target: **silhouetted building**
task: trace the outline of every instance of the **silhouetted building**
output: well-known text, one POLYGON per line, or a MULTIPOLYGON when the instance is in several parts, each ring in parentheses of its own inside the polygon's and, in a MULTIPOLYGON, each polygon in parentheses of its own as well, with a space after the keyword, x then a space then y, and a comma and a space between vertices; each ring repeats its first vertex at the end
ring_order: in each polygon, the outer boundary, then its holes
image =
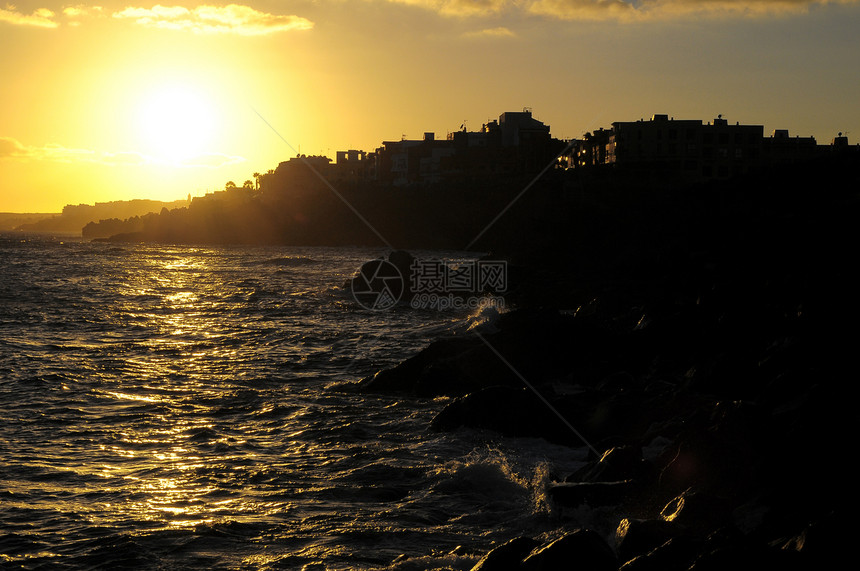
POLYGON ((382 182, 400 186, 438 182, 442 174, 441 158, 452 155, 454 151, 452 145, 447 141, 436 140, 434 132, 426 132, 422 140, 415 140, 385 141, 376 151, 376 179, 382 182))
POLYGON ((720 116, 711 123, 704 124, 699 120, 676 120, 665 115, 654 115, 650 121, 624 122, 615 122, 607 145, 606 162, 623 166, 639 166, 658 167, 685 174, 692 178, 726 178, 748 172, 761 164, 763 125, 731 125, 720 116))
POLYGON ((361 150, 348 150, 336 152, 336 160, 331 170, 333 180, 342 181, 363 181, 372 178, 375 172, 375 155, 361 150))
POLYGON ((295 188, 312 188, 322 183, 321 178, 338 183, 374 183, 401 187, 430 185, 442 183, 478 183, 534 175, 553 165, 554 159, 563 168, 583 168, 665 175, 686 181, 725 179, 765 167, 783 164, 837 152, 860 154, 860 147, 849 147, 847 138, 840 133, 829 145, 818 145, 813 137, 790 137, 787 130, 775 130, 770 137, 764 137, 762 125, 729 124, 721 115, 708 124, 698 120, 677 120, 664 114, 654 114, 649 121, 613 122, 610 129, 600 128, 568 142, 552 138, 549 126, 534 118, 530 110, 504 112, 495 120, 490 120, 477 131, 468 131, 464 126, 439 140, 433 132, 425 132, 422 139, 385 141, 373 153, 357 150, 337 151, 335 163, 325 156, 296 156, 263 175, 256 174, 260 191, 283 193, 295 188))
POLYGON ((502 140, 502 145, 508 147, 523 147, 548 142, 550 138, 550 130, 549 126, 533 118, 530 110, 525 110, 521 112, 506 112, 501 115, 498 121, 498 125, 502 140))
POLYGON ((632 122, 613 122, 611 130, 599 129, 574 142, 566 160, 567 165, 577 168, 610 165, 614 168, 627 170, 644 169, 674 173, 692 180, 729 177, 748 172, 760 166, 762 162, 763 125, 730 125, 722 116, 706 124, 700 120, 676 120, 664 114, 655 114, 651 119, 632 122))
POLYGON ((818 145, 814 137, 790 137, 787 130, 778 129, 769 137, 764 137, 762 125, 731 125, 721 116, 704 125, 701 120, 676 120, 663 114, 656 114, 651 119, 632 122, 613 122, 611 130, 599 129, 584 135, 582 139, 573 140, 563 162, 567 168, 610 168, 628 171, 644 170, 669 174, 689 180, 723 179, 750 172, 756 169, 816 158, 834 152, 854 152, 841 132, 829 145, 818 145))
POLYGON ((537 173, 547 165, 563 147, 563 143, 551 137, 549 126, 533 118, 530 110, 519 112, 505 112, 499 118, 483 125, 480 131, 471 132, 464 129, 450 133, 445 140, 437 140, 434 133, 426 133, 421 140, 386 141, 376 151, 376 179, 397 186, 434 184, 450 180, 466 180, 537 173))
POLYGON ((763 149, 766 162, 770 165, 777 165, 810 158, 820 155, 822 151, 814 137, 790 137, 788 129, 778 129, 773 131, 772 135, 763 139, 763 149))
POLYGON ((833 138, 831 146, 837 149, 841 149, 849 147, 848 141, 848 137, 844 136, 842 132, 839 132, 837 136, 833 138))
POLYGON ((614 150, 614 146, 610 147, 610 139, 613 134, 612 130, 606 130, 601 128, 590 133, 586 133, 582 139, 573 141, 570 147, 566 161, 569 166, 576 167, 591 167, 607 163, 607 152, 614 150))

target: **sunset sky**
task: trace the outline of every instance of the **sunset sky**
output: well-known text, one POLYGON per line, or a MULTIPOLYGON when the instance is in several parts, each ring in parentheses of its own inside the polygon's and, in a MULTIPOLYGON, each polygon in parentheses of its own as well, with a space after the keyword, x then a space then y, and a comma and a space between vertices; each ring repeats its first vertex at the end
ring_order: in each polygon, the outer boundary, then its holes
POLYGON ((171 2, 157 5, 120 0, 78 5, 46 0, 0 5, 0 212, 56 212, 66 204, 138 198, 173 200, 218 189, 232 179, 237 185, 299 153, 333 156, 340 149, 374 150, 382 141, 421 137, 426 130, 443 137, 464 123, 470 131, 505 112, 529 108, 559 138, 577 137, 596 128, 664 113, 679 119, 711 120, 719 114, 730 121, 764 125, 765 134, 780 128, 827 143, 839 132, 847 132, 852 145, 860 140, 860 1, 752 0, 247 0, 242 4, 171 2))

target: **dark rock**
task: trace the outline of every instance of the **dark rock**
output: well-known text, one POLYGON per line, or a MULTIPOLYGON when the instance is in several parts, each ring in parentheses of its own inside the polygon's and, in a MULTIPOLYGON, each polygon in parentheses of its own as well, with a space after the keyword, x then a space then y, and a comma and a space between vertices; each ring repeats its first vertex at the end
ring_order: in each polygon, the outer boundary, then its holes
POLYGON ((692 536, 704 536, 716 529, 720 529, 732 525, 731 511, 733 506, 724 498, 703 492, 687 490, 666 504, 662 510, 660 515, 663 520, 672 523, 685 533, 692 536))
POLYGON ((724 571, 728 569, 777 569, 781 571, 807 571, 812 568, 806 565, 802 557, 798 553, 774 548, 764 545, 742 542, 704 553, 689 567, 689 571, 724 571))
POLYGON ((365 392, 398 392, 426 396, 459 396, 493 385, 523 386, 523 377, 535 386, 563 378, 576 369, 578 382, 596 383, 607 374, 605 363, 612 362, 611 356, 621 352, 614 337, 589 320, 561 314, 552 310, 516 310, 501 315, 496 325, 497 332, 483 337, 468 335, 436 341, 416 355, 391 369, 381 371, 360 381, 359 390, 365 392))
POLYGON ((700 555, 702 542, 682 537, 676 537, 670 539, 646 554, 640 555, 623 563, 620 569, 624 571, 687 571, 696 558, 700 555))
POLYGON ((674 534, 674 526, 668 521, 657 519, 650 519, 646 520, 623 518, 616 529, 615 540, 616 550, 620 561, 627 561, 641 555, 648 553, 662 545, 672 538, 674 534))
POLYGON ((541 544, 537 541, 528 537, 521 536, 513 539, 499 546, 494 548, 481 559, 470 571, 519 571, 522 560, 533 550, 541 544))
POLYGON ((444 407, 431 421, 431 430, 448 431, 463 427, 469 428, 491 430, 507 436, 532 437, 542 437, 555 442, 582 445, 575 436, 549 408, 528 389, 505 386, 492 386, 455 399, 444 407))
POLYGON ((590 507, 618 505, 627 500, 640 489, 634 481, 621 481, 619 482, 593 482, 571 483, 561 483, 550 486, 547 493, 556 505, 568 507, 576 507, 587 503, 590 507))
POLYGON ((385 369, 361 380, 358 387, 361 392, 399 393, 417 394, 421 396, 463 395, 473 388, 473 381, 463 382, 456 376, 446 379, 437 375, 434 380, 443 382, 442 386, 433 386, 426 378, 428 369, 435 363, 470 350, 481 344, 480 340, 473 338, 444 338, 433 342, 428 347, 390 369, 385 369))
POLYGON ((834 512, 822 519, 811 523, 795 536, 783 541, 774 543, 783 550, 799 553, 809 569, 836 569, 844 565, 846 554, 852 543, 853 527, 839 514, 834 512))
POLYGON ((487 346, 482 343, 477 346, 468 348, 457 354, 431 362, 415 380, 414 394, 432 396, 442 395, 451 396, 462 395, 496 385, 521 388, 523 384, 512 369, 491 352, 487 346))
POLYGON ((532 552, 523 562, 522 567, 523 571, 561 571, 568 569, 579 571, 617 571, 618 565, 616 557, 611 548, 601 536, 592 530, 580 529, 569 533, 558 539, 532 552))
MULTIPOLYGON (((362 390, 401 391, 417 395, 457 397, 431 422, 436 431, 467 427, 493 430, 504 435, 554 438, 573 432, 524 384, 524 378, 598 450, 609 451, 547 491, 557 506, 622 504, 623 520, 615 541, 625 569, 687 570, 698 558, 697 569, 789 567, 804 563, 811 569, 837 568, 832 560, 846 545, 820 517, 846 502, 853 472, 845 468, 844 434, 852 434, 853 401, 844 394, 845 371, 852 368, 853 338, 843 332, 857 321, 857 305, 851 301, 858 286, 845 263, 858 232, 837 206, 826 216, 819 201, 799 199, 791 206, 774 190, 772 199, 708 187, 700 193, 661 198, 661 205, 624 194, 616 197, 625 212, 636 212, 617 228, 629 226, 625 246, 617 246, 618 234, 603 232, 603 249, 595 248, 596 230, 583 233, 585 248, 561 240, 537 262, 522 255, 533 298, 520 298, 528 308, 502 315, 493 333, 438 342, 398 367, 362 381, 362 390), (660 238, 646 245, 638 237, 645 226, 662 228, 660 238), (819 209, 814 226, 794 224, 807 218, 806 208, 819 209), (816 451, 811 462, 797 456, 804 451, 816 451), (641 456, 642 445, 661 443, 641 456), (547 306, 572 308, 563 315, 547 306), (630 207, 631 199, 650 213, 630 207), (647 220, 637 231, 629 224, 647 220), (604 253, 610 249, 616 255, 610 262, 604 253), (549 289, 557 294, 548 304, 549 289), (565 279, 555 276, 563 266, 565 279)), ((560 568, 572 567, 580 558, 558 558, 560 568)), ((535 567, 547 546, 528 557, 535 567)), ((852 189, 852 212, 860 204, 852 189)))
POLYGON ((640 380, 627 371, 619 371, 609 375, 600 381, 595 388, 599 391, 603 392, 616 394, 618 393, 639 391, 644 388, 640 380))
POLYGON ((566 478, 566 481, 583 482, 606 482, 626 480, 642 480, 649 471, 650 466, 643 460, 641 447, 629 446, 618 446, 607 450, 597 462, 591 462, 566 478))
POLYGON ((415 261, 415 257, 407 251, 403 250, 395 250, 390 253, 387 260, 399 270, 401 275, 406 282, 407 287, 412 272, 411 264, 415 261))
POLYGON ((673 445, 667 448, 658 460, 661 485, 668 491, 679 491, 693 487, 728 496, 741 496, 757 483, 761 464, 761 454, 765 451, 768 433, 763 412, 757 406, 743 402, 712 402, 702 404, 684 420, 684 428, 676 437, 673 445))
POLYGON ((607 393, 595 391, 595 395, 600 397, 588 414, 582 421, 582 430, 591 435, 593 439, 601 441, 601 448, 612 447, 628 441, 632 433, 641 432, 637 427, 643 411, 642 400, 639 396, 629 392, 613 393, 607 393))

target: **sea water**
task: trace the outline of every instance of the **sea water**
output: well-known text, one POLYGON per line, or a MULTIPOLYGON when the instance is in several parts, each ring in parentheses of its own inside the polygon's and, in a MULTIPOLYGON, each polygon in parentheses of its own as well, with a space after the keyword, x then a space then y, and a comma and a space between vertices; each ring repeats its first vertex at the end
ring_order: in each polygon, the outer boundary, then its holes
MULTIPOLYGON (((363 263, 386 253, 382 250, 350 248, 229 247, 92 243, 74 237, 0 234, 0 563, 18 568, 270 569, 469 569, 492 545, 520 535, 552 534, 559 521, 546 500, 545 487, 551 474, 580 466, 584 453, 533 439, 507 439, 481 432, 432 433, 427 425, 447 400, 363 394, 342 390, 343 385, 405 360, 442 335, 465 335, 478 314, 399 307, 376 312, 359 307, 344 285, 363 263)), ((469 258, 469 253, 424 253, 452 260, 469 258)))

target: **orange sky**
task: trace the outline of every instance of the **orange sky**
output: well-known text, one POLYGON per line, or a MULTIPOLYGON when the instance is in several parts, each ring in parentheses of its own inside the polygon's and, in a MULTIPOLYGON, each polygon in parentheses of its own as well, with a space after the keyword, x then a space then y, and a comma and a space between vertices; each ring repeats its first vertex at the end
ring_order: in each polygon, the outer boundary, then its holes
POLYGON ((719 114, 733 122, 764 124, 766 133, 778 128, 826 142, 842 130, 854 144, 860 136, 860 33, 860 1, 818 2, 803 0, 521 0, 376 0, 254 1, 239 5, 182 3, 142 4, 124 0, 82 5, 39 0, 0 7, 0 101, 0 212, 58 212, 63 205, 138 198, 172 200, 220 188, 230 179, 238 184, 297 153, 333 155, 348 148, 373 150, 381 141, 420 137, 427 130, 441 137, 464 123, 473 130, 502 113, 528 107, 560 138, 576 137, 617 120, 628 121, 664 112, 677 118, 710 120, 719 114))

